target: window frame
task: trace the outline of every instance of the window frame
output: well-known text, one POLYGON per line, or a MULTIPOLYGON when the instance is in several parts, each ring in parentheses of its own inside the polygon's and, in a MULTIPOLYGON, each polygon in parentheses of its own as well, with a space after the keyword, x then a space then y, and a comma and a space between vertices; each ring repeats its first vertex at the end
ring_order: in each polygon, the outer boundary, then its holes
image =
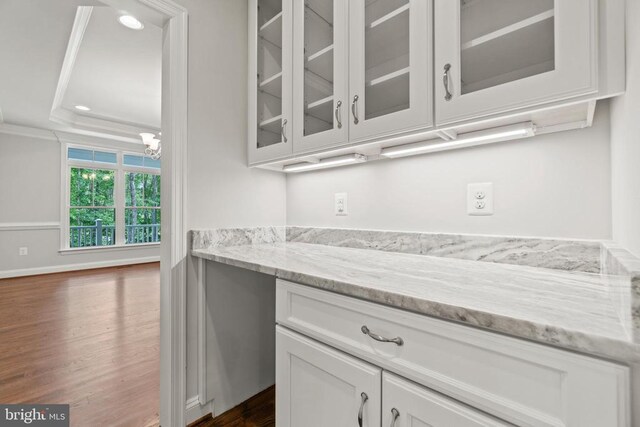
MULTIPOLYGON (((124 155, 145 156, 144 152, 138 152, 131 150, 106 147, 99 145, 71 143, 61 143, 62 152, 61 161, 61 208, 60 253, 90 251, 105 251, 117 249, 130 249, 142 247, 159 246, 160 242, 126 244, 125 237, 125 207, 126 201, 125 188, 125 172, 134 172, 162 176, 161 169, 138 166, 124 165, 124 155), (74 248, 70 247, 70 224, 71 194, 70 190, 71 172, 72 167, 77 167, 110 170, 114 170, 115 241, 115 245, 82 247, 74 248), (116 163, 110 163, 72 159, 68 158, 68 148, 73 148, 112 153, 116 154, 116 163)), ((159 209, 162 210, 162 201, 159 209)))

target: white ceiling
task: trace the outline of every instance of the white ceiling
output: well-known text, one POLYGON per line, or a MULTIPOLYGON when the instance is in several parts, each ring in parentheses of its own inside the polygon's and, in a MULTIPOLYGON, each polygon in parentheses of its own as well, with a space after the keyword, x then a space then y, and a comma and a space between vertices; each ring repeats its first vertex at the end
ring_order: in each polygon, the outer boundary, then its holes
POLYGON ((2 61, 0 68, 0 119, 9 124, 82 133, 92 130, 92 134, 135 137, 138 131, 160 129, 161 69, 161 29, 146 23, 143 31, 133 31, 122 26, 117 22, 118 12, 94 0, 0 0, 0 57, 2 61), (75 16, 79 6, 94 6, 82 37, 72 34, 75 16), (67 64, 63 67, 69 41, 75 39, 80 41, 70 62, 67 53, 67 64), (91 112, 83 113, 73 108, 77 103, 91 107, 91 112), (65 120, 51 121, 56 109, 64 114, 65 120), (62 84, 61 73, 67 67, 68 84, 62 84), (57 91, 62 105, 53 105, 57 91))

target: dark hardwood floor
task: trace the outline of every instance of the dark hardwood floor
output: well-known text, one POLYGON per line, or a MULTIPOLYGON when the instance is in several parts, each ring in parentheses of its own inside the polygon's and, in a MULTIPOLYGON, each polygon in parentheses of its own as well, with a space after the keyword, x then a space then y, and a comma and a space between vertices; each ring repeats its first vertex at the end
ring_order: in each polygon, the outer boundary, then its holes
POLYGON ((159 386, 159 263, 119 267, 0 280, 0 403, 67 403, 71 405, 70 416, 72 426, 158 426, 159 386))
POLYGON ((271 427, 275 426, 275 386, 272 386, 230 410, 214 418, 209 415, 189 425, 189 427, 271 427))

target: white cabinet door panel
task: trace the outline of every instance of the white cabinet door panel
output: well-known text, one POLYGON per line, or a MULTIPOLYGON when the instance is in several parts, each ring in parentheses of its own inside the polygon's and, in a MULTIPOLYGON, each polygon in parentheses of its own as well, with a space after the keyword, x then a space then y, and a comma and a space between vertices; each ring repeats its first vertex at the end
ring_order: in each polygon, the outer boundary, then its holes
POLYGON ((294 2, 293 75, 293 84, 294 152, 298 153, 347 143, 348 131, 347 101, 348 93, 348 25, 348 3, 341 0, 308 0, 294 2))
POLYGON ((350 98, 346 106, 349 110, 349 137, 352 142, 385 136, 404 131, 433 126, 432 63, 432 45, 433 33, 432 0, 386 0, 382 1, 360 0, 350 0, 350 34, 349 66, 350 82, 350 98))
POLYGON ((382 419, 382 426, 405 427, 491 427, 505 427, 510 425, 473 409, 428 389, 384 371, 382 391, 383 396, 382 419))
POLYGON ((598 88, 598 38, 597 30, 598 0, 511 0, 507 2, 500 0, 435 0, 435 71, 436 125, 443 125, 512 111, 554 101, 562 101, 577 96, 596 93, 598 88))
POLYGON ((359 413, 362 406, 362 427, 380 427, 381 385, 381 369, 371 365, 281 327, 277 325, 276 332, 276 419, 278 427, 350 427, 359 426, 359 413), (363 404, 363 392, 366 396, 363 404))

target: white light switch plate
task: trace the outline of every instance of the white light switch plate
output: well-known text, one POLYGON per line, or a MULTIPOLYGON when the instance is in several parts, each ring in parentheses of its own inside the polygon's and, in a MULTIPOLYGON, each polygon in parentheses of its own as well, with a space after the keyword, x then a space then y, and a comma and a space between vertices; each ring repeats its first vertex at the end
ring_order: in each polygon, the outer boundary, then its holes
POLYGON ((347 193, 336 193, 335 196, 334 209, 335 215, 340 216, 348 216, 348 204, 347 193))
POLYGON ((477 216, 486 216, 493 215, 494 211, 493 198, 493 188, 492 183, 474 183, 468 184, 467 193, 467 211, 468 215, 477 216))

